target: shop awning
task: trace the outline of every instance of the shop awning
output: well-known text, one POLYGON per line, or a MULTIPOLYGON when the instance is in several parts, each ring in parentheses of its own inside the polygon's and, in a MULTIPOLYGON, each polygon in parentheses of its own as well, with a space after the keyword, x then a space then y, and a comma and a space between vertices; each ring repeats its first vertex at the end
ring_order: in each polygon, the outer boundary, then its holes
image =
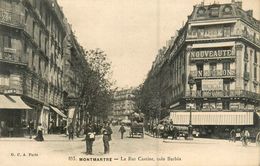
MULTIPOLYGON (((192 112, 192 125, 253 125, 253 117, 254 113, 252 112, 192 112)), ((172 118, 173 123, 177 125, 188 125, 189 123, 190 113, 188 112, 171 112, 170 117, 171 120, 172 118)))
POLYGON ((0 95, 0 109, 18 109, 25 110, 32 109, 32 108, 24 103, 20 96, 8 95, 0 95))
POLYGON ((64 118, 67 118, 67 116, 62 113, 58 108, 51 106, 50 106, 52 110, 53 110, 58 114, 64 118))

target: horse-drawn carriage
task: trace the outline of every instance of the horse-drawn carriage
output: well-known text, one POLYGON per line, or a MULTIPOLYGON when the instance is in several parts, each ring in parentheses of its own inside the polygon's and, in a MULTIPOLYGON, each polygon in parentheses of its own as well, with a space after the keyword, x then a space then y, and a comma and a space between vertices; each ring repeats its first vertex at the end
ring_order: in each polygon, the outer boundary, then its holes
POLYGON ((130 138, 133 138, 135 136, 141 136, 139 137, 144 138, 144 131, 143 124, 132 124, 130 128, 130 134, 129 132, 130 138))

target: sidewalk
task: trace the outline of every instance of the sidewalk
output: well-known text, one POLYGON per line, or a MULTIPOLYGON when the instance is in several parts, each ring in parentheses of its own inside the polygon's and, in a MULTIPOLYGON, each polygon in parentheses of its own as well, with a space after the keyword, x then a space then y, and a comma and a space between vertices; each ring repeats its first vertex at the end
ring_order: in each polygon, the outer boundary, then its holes
MULTIPOLYGON (((223 139, 209 138, 200 138, 194 137, 193 140, 186 140, 182 137, 176 140, 174 138, 173 140, 170 138, 166 139, 162 138, 153 137, 151 133, 145 132, 145 136, 146 135, 150 137, 155 139, 159 139, 163 141, 161 142, 168 143, 172 143, 189 144, 229 144, 229 145, 231 144, 239 146, 243 146, 242 145, 241 141, 231 142, 228 140, 223 139)), ((254 146, 252 147, 256 146, 256 143, 250 143, 249 141, 248 146, 248 147, 251 146, 249 147, 254 146)))
MULTIPOLYGON (((43 137, 44 137, 44 141, 68 141, 68 136, 64 134, 44 134, 43 137)), ((36 136, 35 134, 34 137, 33 135, 31 140, 29 137, 30 136, 20 137, 0 137, 0 141, 36 141, 33 138, 37 137, 36 136)), ((75 136, 74 137, 73 141, 82 141, 84 138, 84 136, 80 136, 79 138, 75 136)))

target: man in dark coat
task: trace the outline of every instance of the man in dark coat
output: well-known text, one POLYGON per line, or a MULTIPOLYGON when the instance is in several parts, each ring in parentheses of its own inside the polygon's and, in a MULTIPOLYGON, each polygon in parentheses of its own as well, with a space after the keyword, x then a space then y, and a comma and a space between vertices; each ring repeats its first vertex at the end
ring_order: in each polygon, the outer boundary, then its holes
POLYGON ((87 154, 91 155, 92 153, 92 149, 93 143, 95 139, 94 130, 92 126, 93 125, 87 124, 86 127, 86 154, 87 154))
POLYGON ((111 128, 108 123, 106 123, 103 129, 103 133, 102 131, 103 135, 104 150, 104 154, 108 154, 110 152, 110 148, 109 141, 113 140, 111 138, 111 134, 113 133, 111 128))
POLYGON ((119 130, 119 131, 121 134, 121 139, 123 139, 123 136, 126 130, 125 129, 123 124, 122 124, 119 130))
POLYGON ((68 127, 69 139, 69 140, 73 140, 74 128, 71 122, 68 127))

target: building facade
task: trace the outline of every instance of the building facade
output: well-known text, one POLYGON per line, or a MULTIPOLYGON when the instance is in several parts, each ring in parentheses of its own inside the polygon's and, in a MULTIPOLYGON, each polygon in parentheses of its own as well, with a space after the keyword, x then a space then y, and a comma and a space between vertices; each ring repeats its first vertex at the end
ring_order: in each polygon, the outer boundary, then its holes
POLYGON ((66 40, 64 40, 64 75, 63 84, 64 102, 64 106, 66 113, 67 111, 68 118, 68 122, 71 123, 71 122, 75 124, 81 125, 83 124, 85 120, 84 118, 86 113, 83 108, 84 108, 84 105, 82 99, 83 86, 85 77, 83 72, 82 71, 86 70, 87 65, 87 61, 85 59, 86 55, 84 50, 77 41, 75 36, 72 31, 71 25, 67 24, 67 33, 66 40))
POLYGON ((133 92, 134 92, 134 89, 132 88, 128 88, 130 89, 125 89, 117 90, 114 94, 114 98, 113 102, 112 111, 110 115, 109 114, 109 119, 118 120, 129 120, 132 113, 133 114, 135 112, 136 108, 135 102, 134 100, 135 96, 133 92))
MULTIPOLYGON (((50 128, 60 130, 64 124, 66 116, 63 111, 64 107, 64 94, 66 94, 68 88, 63 89, 63 85, 68 83, 64 79, 65 72, 71 69, 66 69, 69 55, 74 53, 66 53, 66 59, 64 52, 64 45, 71 37, 71 30, 67 31, 67 22, 61 9, 55 0, 0 0, 0 81, 0 95, 2 99, 0 103, 0 116, 2 135, 18 135, 22 133, 22 129, 29 121, 33 120, 35 129, 40 122, 48 133, 50 128)), ((76 88, 70 89, 78 94, 77 84, 76 88)))
POLYGON ((192 125, 200 130, 209 135, 218 135, 228 128, 236 127, 244 128, 255 124, 254 112, 260 111, 260 66, 260 22, 253 17, 253 11, 244 11, 242 8, 242 2, 237 2, 233 1, 228 4, 218 4, 206 5, 202 4, 194 6, 193 11, 185 25, 179 30, 177 35, 171 40, 160 56, 164 58, 157 58, 152 68, 151 72, 160 85, 161 106, 171 112, 170 117, 176 125, 189 125, 190 109, 192 110, 192 125), (190 90, 189 77, 193 78, 195 84, 190 90))

